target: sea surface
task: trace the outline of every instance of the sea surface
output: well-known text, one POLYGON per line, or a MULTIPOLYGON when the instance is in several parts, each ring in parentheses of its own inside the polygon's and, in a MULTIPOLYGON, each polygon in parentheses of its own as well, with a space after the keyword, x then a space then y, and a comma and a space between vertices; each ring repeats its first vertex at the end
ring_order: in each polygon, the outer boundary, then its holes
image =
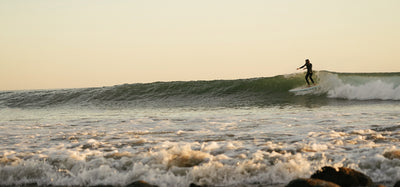
POLYGON ((48 90, 0 91, 0 185, 63 186, 90 186, 103 185, 124 186, 140 180, 159 186, 187 186, 191 184, 217 186, 283 186, 297 178, 307 178, 322 166, 347 167, 358 170, 371 177, 374 182, 391 186, 400 179, 400 159, 387 156, 391 152, 400 150, 400 73, 340 73, 321 71, 314 75, 320 87, 312 91, 291 93, 290 89, 304 86, 304 73, 259 78, 232 80, 161 82, 141 84, 127 84, 108 87, 48 90))

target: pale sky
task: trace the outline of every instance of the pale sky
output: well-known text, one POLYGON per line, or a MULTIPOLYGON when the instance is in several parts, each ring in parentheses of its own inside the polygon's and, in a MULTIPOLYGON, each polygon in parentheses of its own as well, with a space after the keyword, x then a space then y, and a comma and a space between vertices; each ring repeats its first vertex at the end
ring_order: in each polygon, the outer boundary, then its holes
POLYGON ((340 72, 400 72, 400 0, 394 0, 157 0, 0 0, 0 90, 66 88, 108 86, 127 83, 136 83, 160 81, 175 81, 229 79, 260 77, 266 77, 297 72, 296 68, 304 64, 304 59, 309 58, 315 70, 324 70, 340 72))

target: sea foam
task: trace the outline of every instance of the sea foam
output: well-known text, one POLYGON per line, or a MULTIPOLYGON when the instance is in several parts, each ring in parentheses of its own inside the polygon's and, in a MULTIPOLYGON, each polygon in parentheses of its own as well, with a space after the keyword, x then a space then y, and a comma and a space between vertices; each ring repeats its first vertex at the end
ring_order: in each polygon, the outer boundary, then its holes
POLYGON ((327 94, 328 98, 339 98, 353 100, 400 100, 400 86, 398 82, 398 77, 389 78, 385 77, 366 77, 368 76, 361 77, 356 75, 352 76, 350 75, 346 77, 340 77, 338 74, 326 73, 321 75, 320 79, 322 88, 327 94))

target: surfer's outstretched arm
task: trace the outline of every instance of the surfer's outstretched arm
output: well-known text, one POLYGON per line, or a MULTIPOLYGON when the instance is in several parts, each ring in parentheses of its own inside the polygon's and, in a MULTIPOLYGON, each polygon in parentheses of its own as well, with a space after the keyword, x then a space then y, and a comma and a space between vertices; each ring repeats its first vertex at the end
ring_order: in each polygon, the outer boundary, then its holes
POLYGON ((296 69, 298 70, 303 68, 307 65, 305 63, 304 65, 296 69))

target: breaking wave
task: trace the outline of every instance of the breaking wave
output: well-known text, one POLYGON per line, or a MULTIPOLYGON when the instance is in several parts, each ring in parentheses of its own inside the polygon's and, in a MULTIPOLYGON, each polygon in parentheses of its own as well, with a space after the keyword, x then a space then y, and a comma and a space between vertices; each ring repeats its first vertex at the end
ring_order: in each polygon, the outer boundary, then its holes
POLYGON ((106 87, 75 89, 47 90, 9 91, 0 92, 0 106, 7 107, 38 107, 60 105, 81 105, 102 104, 106 105, 153 106, 165 105, 180 106, 208 106, 212 105, 223 106, 242 106, 258 104, 291 104, 310 96, 319 101, 330 99, 361 100, 400 100, 400 73, 340 73, 324 71, 315 72, 315 77, 321 88, 311 93, 295 95, 287 91, 293 88, 304 86, 304 74, 300 73, 270 77, 230 80, 193 81, 158 82, 142 84, 126 84, 106 87))

